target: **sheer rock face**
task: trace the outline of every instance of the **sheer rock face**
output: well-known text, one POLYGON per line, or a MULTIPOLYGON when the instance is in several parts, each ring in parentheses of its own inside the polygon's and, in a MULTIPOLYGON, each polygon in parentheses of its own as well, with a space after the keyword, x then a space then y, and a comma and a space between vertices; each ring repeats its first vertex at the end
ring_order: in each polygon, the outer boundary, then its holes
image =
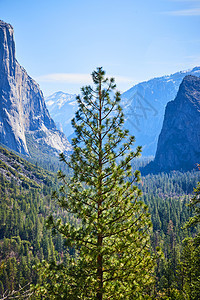
POLYGON ((51 147, 56 152, 65 152, 70 149, 70 145, 64 134, 57 130, 55 123, 51 118, 48 111, 41 91, 38 84, 28 75, 24 68, 20 66, 15 57, 15 45, 13 35, 13 28, 10 24, 0 21, 0 142, 12 149, 18 152, 29 155, 29 152, 26 141, 26 133, 32 136, 35 142, 39 141, 51 147))
POLYGON ((181 83, 177 96, 174 101, 170 101, 167 105, 162 129, 159 138, 155 160, 144 169, 149 172, 154 170, 159 171, 181 170, 185 171, 195 168, 197 163, 200 163, 200 78, 193 76, 186 76, 181 83))
POLYGON ((195 76, 200 77, 200 67, 196 67, 186 71, 182 71, 169 75, 151 79, 145 82, 141 82, 122 94, 123 106, 125 117, 125 128, 129 129, 130 133, 135 136, 136 140, 136 145, 142 145, 142 156, 148 156, 152 155, 155 156, 157 147, 158 139, 159 135, 161 131, 164 119, 165 109, 168 102, 173 100, 176 96, 180 85, 183 79, 187 75, 191 75, 195 76))

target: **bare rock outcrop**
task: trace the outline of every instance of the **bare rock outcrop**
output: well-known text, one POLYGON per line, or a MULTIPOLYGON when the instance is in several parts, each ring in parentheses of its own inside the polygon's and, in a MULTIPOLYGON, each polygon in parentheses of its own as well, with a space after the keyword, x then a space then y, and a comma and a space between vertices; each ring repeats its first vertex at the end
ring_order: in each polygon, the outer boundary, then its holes
POLYGON ((142 172, 144 174, 151 172, 156 172, 178 170, 186 171, 195 168, 197 163, 200 163, 200 78, 195 76, 187 75, 183 80, 179 88, 179 90, 175 100, 169 102, 166 107, 163 125, 158 141, 157 149, 156 153, 155 160, 148 165, 142 172))
POLYGON ((62 152, 66 152, 71 149, 71 147, 65 135, 58 130, 46 107, 43 95, 37 83, 30 77, 22 66, 18 62, 15 57, 15 46, 13 34, 13 28, 10 24, 0 21, 0 141, 1 143, 18 152, 23 154, 30 155, 26 139, 26 135, 32 138, 37 148, 38 143, 49 146, 55 153, 62 152))

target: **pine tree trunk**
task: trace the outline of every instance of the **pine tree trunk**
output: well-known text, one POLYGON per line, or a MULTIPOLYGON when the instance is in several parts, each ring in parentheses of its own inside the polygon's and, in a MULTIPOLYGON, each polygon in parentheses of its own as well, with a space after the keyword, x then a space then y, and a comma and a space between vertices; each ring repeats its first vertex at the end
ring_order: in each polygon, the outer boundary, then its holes
MULTIPOLYGON (((101 216, 102 202, 102 181, 101 177, 102 171, 102 138, 101 133, 102 115, 101 90, 101 80, 100 78, 99 87, 99 184, 98 197, 99 195, 98 204, 98 220, 99 220, 101 216)), ((103 258, 101 253, 99 253, 97 259, 97 269, 98 285, 97 298, 98 300, 102 300, 103 298, 103 258)), ((101 249, 103 245, 103 243, 102 232, 98 233, 98 239, 97 244, 98 242, 98 247, 101 249)))
MULTIPOLYGON (((102 292, 103 284, 103 272, 102 267, 103 269, 102 262, 102 256, 103 255, 99 254, 97 260, 98 269, 97 270, 97 274, 99 282, 99 285, 97 294, 97 298, 98 300, 102 300, 103 298, 102 292)), ((100 235, 98 235, 98 243, 101 248, 102 245, 102 236, 100 235)))

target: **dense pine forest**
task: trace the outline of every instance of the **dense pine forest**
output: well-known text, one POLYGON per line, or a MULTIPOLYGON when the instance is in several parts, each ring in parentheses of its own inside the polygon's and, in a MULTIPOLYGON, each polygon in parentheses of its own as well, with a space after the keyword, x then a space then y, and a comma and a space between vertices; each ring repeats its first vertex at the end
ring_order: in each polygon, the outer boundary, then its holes
MULTIPOLYGON (((29 163, 8 150, 0 148, 1 157, 0 197, 0 258, 1 262, 0 275, 0 289, 1 297, 8 291, 18 290, 20 286, 30 289, 30 284, 34 285, 41 282, 43 276, 34 270, 36 265, 44 260, 58 262, 67 262, 68 253, 72 251, 65 246, 63 238, 59 235, 52 236, 51 231, 46 228, 45 220, 52 213, 57 216, 61 216, 64 221, 69 221, 67 214, 62 211, 51 197, 53 191, 59 189, 59 183, 56 174, 29 163)), ((143 192, 142 199, 148 206, 153 226, 151 237, 152 251, 156 251, 156 247, 160 247, 162 254, 157 258, 154 277, 154 282, 149 292, 149 296, 153 299, 199 299, 200 291, 199 275, 200 276, 199 246, 194 243, 193 239, 197 233, 197 227, 184 229, 185 224, 193 214, 193 210, 188 206, 195 187, 200 179, 200 174, 198 170, 184 173, 174 171, 168 174, 149 175, 140 179, 139 186, 143 192)), ((77 222, 71 218, 70 222, 77 222)), ((34 300, 37 296, 32 296, 34 300)))
POLYGON ((1 197, 0 208, 0 258, 1 262, 0 275, 0 282, 1 296, 7 291, 19 290, 19 286, 24 286, 37 282, 38 278, 32 267, 44 259, 51 260, 57 260, 56 252, 60 256, 63 250, 62 240, 58 237, 52 238, 50 231, 46 230, 45 223, 45 218, 57 208, 51 198, 52 191, 58 187, 56 174, 48 171, 29 163, 13 153, 1 147, 0 150, 1 159, 0 166, 1 173, 0 178, 0 193, 1 197))
POLYGON ((158 245, 162 251, 162 255, 157 261, 157 265, 155 271, 155 293, 153 298, 158 299, 199 299, 200 295, 199 285, 200 267, 199 253, 200 247, 194 243, 193 239, 197 233, 196 227, 188 228, 184 228, 186 223, 193 214, 193 210, 188 205, 193 194, 193 190, 200 178, 200 173, 196 171, 184 173, 178 172, 171 172, 170 174, 148 175, 142 179, 141 187, 143 191, 143 199, 148 206, 151 214, 151 218, 153 225, 153 230, 151 238, 152 244, 152 249, 156 249, 158 245))
MULTIPOLYGON (((51 232, 45 225, 45 219, 52 212, 62 215, 51 196, 52 192, 57 189, 59 184, 56 175, 33 165, 5 149, 1 148, 1 157, 5 159, 1 161, 0 192, 1 197, 0 208, 0 258, 1 262, 0 275, 0 292, 2 296, 5 291, 18 290, 19 286, 24 286, 29 283, 36 284, 40 279, 33 267, 44 259, 58 261, 63 260, 66 254, 67 258, 67 249, 64 245, 62 237, 58 235, 52 237, 51 232)), ((200 291, 199 278, 200 274, 199 247, 194 245, 192 238, 196 235, 196 228, 182 229, 194 212, 187 205, 200 178, 199 170, 185 173, 175 172, 168 174, 150 175, 141 178, 139 185, 143 192, 142 200, 148 205, 153 227, 151 239, 153 252, 159 246, 163 254, 158 258, 155 270, 155 282, 151 292, 156 299, 199 299, 200 291)), ((63 219, 68 218, 64 214, 63 219)))
MULTIPOLYGON (((63 260, 67 252, 62 237, 58 235, 52 237, 51 232, 45 225, 45 218, 57 208, 51 196, 53 190, 58 189, 58 181, 56 175, 33 165, 5 149, 1 148, 1 152, 6 158, 6 162, 1 161, 0 193, 1 197, 0 210, 0 257, 1 261, 0 276, 1 297, 5 291, 18 290, 19 285, 24 286, 29 283, 36 284, 40 279, 33 267, 44 259, 58 261, 63 260), (26 170, 26 175, 22 170, 26 170)), ((198 171, 184 173, 178 172, 173 172, 169 174, 150 175, 141 178, 140 186, 143 192, 142 200, 148 205, 153 227, 151 239, 153 252, 159 246, 163 253, 157 261, 155 272, 155 284, 151 291, 156 299, 199 299, 200 288, 199 279, 200 273, 199 248, 193 244, 192 239, 196 233, 196 228, 183 229, 184 225, 192 215, 192 211, 187 205, 195 187, 200 179, 200 175, 198 171)))

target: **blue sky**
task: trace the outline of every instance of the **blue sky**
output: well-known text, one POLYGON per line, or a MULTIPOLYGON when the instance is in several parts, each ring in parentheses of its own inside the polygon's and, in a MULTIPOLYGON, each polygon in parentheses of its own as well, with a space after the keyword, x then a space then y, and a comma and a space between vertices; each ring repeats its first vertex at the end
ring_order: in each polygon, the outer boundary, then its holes
POLYGON ((79 93, 81 86, 89 83, 89 74, 98 66, 103 66, 108 75, 114 76, 119 90, 125 91, 136 83, 155 77, 173 73, 177 71, 191 68, 200 64, 200 0, 114 0, 101 1, 81 0, 36 0, 32 1, 24 0, 0 0, 0 19, 12 24, 15 32, 16 52, 18 61, 39 84, 45 95, 49 95, 60 90, 70 93, 79 93))

